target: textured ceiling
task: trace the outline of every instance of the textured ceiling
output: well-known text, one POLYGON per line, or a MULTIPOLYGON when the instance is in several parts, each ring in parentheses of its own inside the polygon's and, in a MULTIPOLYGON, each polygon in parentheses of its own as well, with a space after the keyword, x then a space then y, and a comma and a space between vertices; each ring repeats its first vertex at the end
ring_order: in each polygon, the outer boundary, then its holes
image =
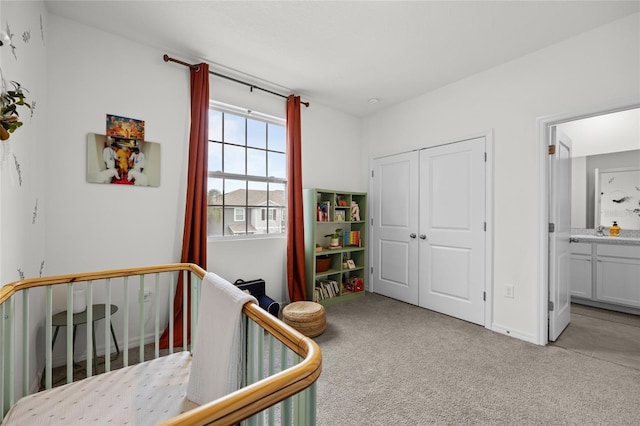
POLYGON ((305 99, 361 117, 524 55, 636 12, 640 10, 639 1, 334 1, 70 1, 44 0, 50 12, 159 49, 177 58, 192 62, 209 61, 213 70, 236 76, 284 94, 294 91, 305 99), (381 100, 373 105, 367 101, 374 97, 381 100))

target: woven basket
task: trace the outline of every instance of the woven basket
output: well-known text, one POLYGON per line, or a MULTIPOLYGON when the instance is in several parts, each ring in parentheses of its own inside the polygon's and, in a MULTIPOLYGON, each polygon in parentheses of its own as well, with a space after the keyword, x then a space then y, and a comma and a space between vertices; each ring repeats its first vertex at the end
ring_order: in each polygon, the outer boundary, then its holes
POLYGON ((318 303, 305 301, 291 303, 284 307, 282 311, 282 316, 284 322, 303 334, 308 337, 315 337, 323 333, 326 327, 326 317, 324 307, 318 303))

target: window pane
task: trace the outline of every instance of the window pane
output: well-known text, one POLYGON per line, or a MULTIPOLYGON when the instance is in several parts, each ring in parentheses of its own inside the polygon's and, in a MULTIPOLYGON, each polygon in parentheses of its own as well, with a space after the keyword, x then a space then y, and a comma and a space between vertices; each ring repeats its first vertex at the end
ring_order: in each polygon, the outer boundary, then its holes
POLYGON ((208 139, 211 140, 222 141, 222 112, 213 110, 209 110, 209 120, 208 139))
POLYGON ((231 207, 224 207, 224 236, 245 235, 246 233, 246 222, 235 222, 235 208, 231 207))
POLYGON ((246 181, 242 180, 224 179, 224 201, 225 205, 230 206, 246 206, 246 181))
POLYGON ((245 174, 245 148, 231 145, 224 145, 224 172, 227 173, 241 174, 245 174))
POLYGON ((268 224, 269 234, 283 234, 285 230, 286 226, 286 222, 284 214, 284 208, 269 208, 269 222, 268 224))
POLYGON ((223 190, 223 183, 222 179, 208 178, 208 199, 207 203, 211 206, 212 205, 221 206, 223 203, 223 196, 222 198, 223 190))
POLYGON ((270 234, 281 234, 285 233, 286 225, 286 184, 281 184, 269 183, 269 205, 270 207, 268 228, 270 234))
POLYGON ((223 218, 223 211, 222 207, 213 207, 209 206, 208 209, 207 225, 208 235, 211 236, 222 236, 223 218))
POLYGON ((278 207, 287 205, 285 200, 286 194, 285 192, 286 188, 285 184, 269 183, 269 206, 276 206, 278 207))
POLYGON ((286 178, 286 155, 284 154, 268 151, 268 176, 272 177, 281 178, 286 178))
POLYGON ((277 151, 286 152, 286 139, 285 126, 277 125, 269 123, 268 126, 268 149, 277 151))
POLYGON ((209 142, 208 151, 208 171, 222 172, 222 143, 214 142, 209 142))
POLYGON ((245 121, 244 117, 239 116, 227 113, 224 113, 224 142, 245 145, 245 121))
POLYGON ((267 123, 250 119, 247 119, 247 145, 253 147, 266 149, 266 125, 267 123))
POLYGON ((248 229, 256 234, 267 234, 267 218, 262 219, 262 211, 265 210, 267 199, 267 183, 261 182, 249 181, 248 184, 249 191, 248 192, 248 229))
POLYGON ((254 176, 266 176, 266 151, 255 149, 247 148, 247 174, 254 176))

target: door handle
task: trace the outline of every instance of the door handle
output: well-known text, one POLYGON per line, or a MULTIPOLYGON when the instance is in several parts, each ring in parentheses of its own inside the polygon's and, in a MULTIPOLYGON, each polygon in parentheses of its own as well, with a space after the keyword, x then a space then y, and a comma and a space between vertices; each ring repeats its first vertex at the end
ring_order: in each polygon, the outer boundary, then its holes
POLYGON ((426 240, 426 238, 427 238, 425 234, 420 234, 420 239, 426 240))
POLYGON ((410 238, 414 239, 416 238, 416 234, 415 233, 411 233, 410 236, 410 238))

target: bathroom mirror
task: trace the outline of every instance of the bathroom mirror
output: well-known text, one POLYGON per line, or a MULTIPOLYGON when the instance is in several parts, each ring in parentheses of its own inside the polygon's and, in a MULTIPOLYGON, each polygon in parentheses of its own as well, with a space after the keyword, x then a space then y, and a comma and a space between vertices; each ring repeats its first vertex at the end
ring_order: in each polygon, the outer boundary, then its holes
POLYGON ((640 230, 640 167, 634 168, 595 169, 595 224, 610 228, 615 220, 622 230, 640 230))
POLYGON ((116 138, 104 135, 89 133, 87 139, 87 182, 94 183, 145 186, 158 187, 160 183, 160 144, 141 140, 116 138))

